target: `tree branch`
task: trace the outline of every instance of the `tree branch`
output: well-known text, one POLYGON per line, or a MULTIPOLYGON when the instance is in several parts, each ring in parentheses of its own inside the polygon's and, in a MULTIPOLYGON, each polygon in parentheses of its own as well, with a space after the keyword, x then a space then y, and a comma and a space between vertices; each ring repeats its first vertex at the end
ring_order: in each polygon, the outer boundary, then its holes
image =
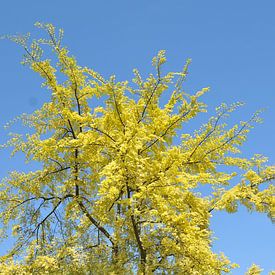
POLYGON ((80 208, 82 211, 92 223, 93 225, 97 227, 99 231, 103 233, 106 238, 111 242, 114 247, 115 245, 115 243, 112 237, 108 231, 103 227, 101 226, 99 222, 94 219, 88 211, 84 204, 80 201, 78 201, 78 204, 80 208))
POLYGON ((177 123, 191 112, 190 111, 189 109, 188 111, 184 113, 176 120, 167 127, 163 134, 156 139, 151 143, 139 152, 141 154, 145 151, 151 147, 167 134, 170 129, 177 123))

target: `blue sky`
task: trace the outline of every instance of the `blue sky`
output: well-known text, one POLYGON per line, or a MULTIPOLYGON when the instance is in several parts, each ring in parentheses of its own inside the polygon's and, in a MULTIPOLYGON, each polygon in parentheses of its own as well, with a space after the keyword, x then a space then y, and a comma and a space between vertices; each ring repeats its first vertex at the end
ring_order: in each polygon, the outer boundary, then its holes
MULTIPOLYGON (((192 63, 186 86, 186 91, 193 92, 209 85, 212 91, 203 98, 209 107, 210 115, 216 106, 223 102, 231 103, 237 101, 242 101, 246 103, 241 112, 237 113, 235 119, 246 120, 256 109, 267 108, 262 115, 264 123, 257 126, 252 132, 243 149, 245 156, 251 156, 255 153, 261 153, 269 157, 271 165, 275 162, 274 142, 275 138, 275 88, 275 1, 233 0, 229 1, 181 0, 100 1, 67 1, 63 0, 57 1, 17 1, 1 1, 0 12, 0 34, 10 34, 31 32, 37 35, 37 30, 32 26, 36 21, 49 22, 65 30, 64 42, 69 48, 72 54, 76 56, 80 64, 91 67, 106 76, 116 73, 118 80, 132 79, 132 68, 139 68, 142 73, 151 72, 150 61, 159 49, 167 50, 168 63, 165 69, 173 71, 180 70, 187 58, 192 58, 192 63)), ((238 214, 213 213, 212 228, 218 238, 213 247, 214 251, 222 251, 242 267, 231 274, 243 274, 249 265, 254 262, 262 266, 266 275, 275 265, 274 256, 275 246, 275 228, 265 215, 254 213, 252 214, 241 208, 238 214)), ((7 41, 0 41, 0 79, 1 83, 0 126, 23 112, 29 113, 39 107, 47 98, 47 92, 41 89, 39 77, 19 64, 23 53, 19 47, 7 41)), ((11 160, 5 151, 0 153, 0 177, 4 176, 12 169, 24 170, 26 166, 20 157, 11 160)), ((6 139, 7 132, 0 129, 0 143, 6 139)), ((0 247, 0 252, 7 247, 0 247)))

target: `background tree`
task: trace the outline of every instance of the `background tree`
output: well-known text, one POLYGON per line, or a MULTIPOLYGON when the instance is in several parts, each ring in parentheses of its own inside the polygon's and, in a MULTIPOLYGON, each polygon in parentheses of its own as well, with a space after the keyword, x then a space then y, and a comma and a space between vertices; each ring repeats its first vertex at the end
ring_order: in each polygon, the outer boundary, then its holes
POLYGON ((182 72, 162 74, 161 67, 166 60, 164 51, 160 51, 152 62, 156 72, 143 80, 138 71, 134 70, 136 87, 125 82, 116 82, 114 75, 107 80, 89 68, 79 66, 62 43, 63 30, 56 31, 52 25, 36 23, 38 27, 44 29, 49 36, 45 39, 32 40, 29 46, 29 35, 8 37, 22 46, 26 52, 22 63, 28 65, 44 79, 43 85, 51 91, 51 100, 32 114, 21 116, 23 123, 35 132, 26 136, 14 134, 6 145, 14 147, 13 154, 20 151, 24 153, 28 161, 35 161, 41 163, 41 169, 27 173, 14 171, 1 182, 0 196, 1 220, 6 231, 12 225, 16 242, 12 249, 1 259, 1 269, 8 273, 22 273, 107 274, 153 274, 219 274, 230 271, 235 266, 222 254, 218 255, 211 250, 212 236, 209 226, 209 219, 215 210, 237 211, 238 204, 244 204, 248 209, 266 213, 274 220, 274 187, 271 183, 275 176, 275 167, 266 165, 267 159, 259 154, 249 159, 240 156, 240 149, 254 123, 260 121, 257 112, 249 120, 228 128, 224 121, 241 103, 230 105, 223 104, 216 109, 217 114, 192 135, 184 131, 186 123, 206 110, 206 105, 198 100, 209 88, 202 89, 194 95, 187 94, 182 87, 191 61, 187 62, 182 72), (55 60, 42 59, 44 45, 51 47, 55 60), (209 186, 212 195, 205 196, 198 192, 200 186, 209 186), (179 134, 180 142, 174 142, 179 134))

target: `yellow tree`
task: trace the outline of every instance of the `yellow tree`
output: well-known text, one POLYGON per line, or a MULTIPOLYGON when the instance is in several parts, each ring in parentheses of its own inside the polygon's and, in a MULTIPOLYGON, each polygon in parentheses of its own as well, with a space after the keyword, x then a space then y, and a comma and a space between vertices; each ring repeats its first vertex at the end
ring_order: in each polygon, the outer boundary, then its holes
POLYGON ((21 117, 23 123, 31 128, 34 133, 25 136, 14 134, 5 146, 12 146, 15 152, 23 152, 27 160, 41 163, 41 169, 27 173, 14 171, 2 180, 0 188, 0 219, 5 231, 12 226, 15 243, 8 253, 0 259, 0 268, 6 274, 218 274, 229 272, 235 266, 222 254, 218 255, 211 250, 212 236, 209 226, 210 217, 216 210, 236 211, 239 203, 251 210, 267 213, 270 218, 274 218, 274 187, 271 183, 275 176, 275 167, 266 165, 267 159, 259 154, 250 159, 242 157, 239 149, 245 140, 248 132, 259 119, 257 112, 249 120, 229 128, 223 120, 242 104, 222 105, 216 109, 216 115, 192 134, 185 133, 185 125, 200 113, 206 111, 206 105, 199 99, 209 88, 205 88, 193 95, 188 94, 182 89, 189 65, 188 60, 182 72, 162 74, 161 67, 167 61, 163 50, 151 61, 156 71, 143 80, 138 71, 134 70, 133 86, 126 82, 116 82, 114 75, 108 81, 88 67, 81 67, 62 44, 63 30, 56 31, 52 25, 37 23, 38 27, 46 30, 47 38, 29 41, 29 36, 14 36, 8 37, 22 46, 25 51, 23 62, 44 79, 43 86, 47 87, 52 99, 32 114, 21 117), (55 57, 54 61, 43 59, 43 47, 50 47, 55 57), (197 192, 202 185, 209 186, 212 195, 204 196, 197 192), (180 142, 175 142, 176 135, 180 135, 180 142), (236 171, 229 174, 227 167, 236 171), (95 102, 100 102, 99 106, 95 106, 95 102))

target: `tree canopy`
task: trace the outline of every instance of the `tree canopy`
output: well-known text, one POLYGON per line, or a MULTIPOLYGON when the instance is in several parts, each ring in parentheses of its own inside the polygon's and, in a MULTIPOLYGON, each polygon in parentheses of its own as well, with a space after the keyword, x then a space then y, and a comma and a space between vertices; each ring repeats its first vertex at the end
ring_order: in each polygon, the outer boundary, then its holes
MULTIPOLYGON (((230 127, 226 124, 226 118, 243 104, 219 105, 214 116, 193 133, 188 132, 188 123, 199 114, 206 111, 206 106, 201 100, 201 96, 209 90, 205 88, 191 95, 184 91, 183 84, 188 72, 189 60, 181 72, 162 73, 162 66, 166 61, 165 52, 161 51, 151 60, 155 71, 144 80, 137 69, 132 82, 118 82, 113 75, 108 80, 92 69, 78 65, 76 60, 62 44, 63 31, 55 29, 53 25, 37 23, 37 27, 46 31, 47 38, 29 40, 30 36, 8 36, 12 40, 21 45, 25 52, 23 63, 39 74, 44 80, 43 86, 49 90, 52 99, 30 115, 23 114, 20 118, 25 126, 30 127, 30 133, 25 135, 14 134, 4 146, 13 146, 13 153, 23 152, 29 162, 34 161, 41 164, 41 168, 31 172, 14 171, 2 180, 0 187, 0 220, 6 233, 12 225, 12 233, 16 241, 13 247, 0 260, 0 269, 8 274, 216 274, 227 273, 236 266, 225 255, 213 253, 211 246, 213 241, 209 221, 215 211, 225 210, 230 213, 237 211, 238 205, 243 204, 248 210, 266 213, 270 219, 274 219, 275 203, 272 181, 275 177, 275 166, 268 166, 266 156, 255 155, 250 159, 242 156, 240 149, 253 125, 259 121, 259 112, 254 113, 250 119, 230 127), (43 49, 48 47, 52 50, 53 60, 44 58, 43 49), (200 186, 208 186, 211 195, 200 193, 200 186)), ((259 275, 260 269, 255 264, 249 271, 259 275)), ((3 233, 1 237, 5 239, 8 235, 3 233)))

